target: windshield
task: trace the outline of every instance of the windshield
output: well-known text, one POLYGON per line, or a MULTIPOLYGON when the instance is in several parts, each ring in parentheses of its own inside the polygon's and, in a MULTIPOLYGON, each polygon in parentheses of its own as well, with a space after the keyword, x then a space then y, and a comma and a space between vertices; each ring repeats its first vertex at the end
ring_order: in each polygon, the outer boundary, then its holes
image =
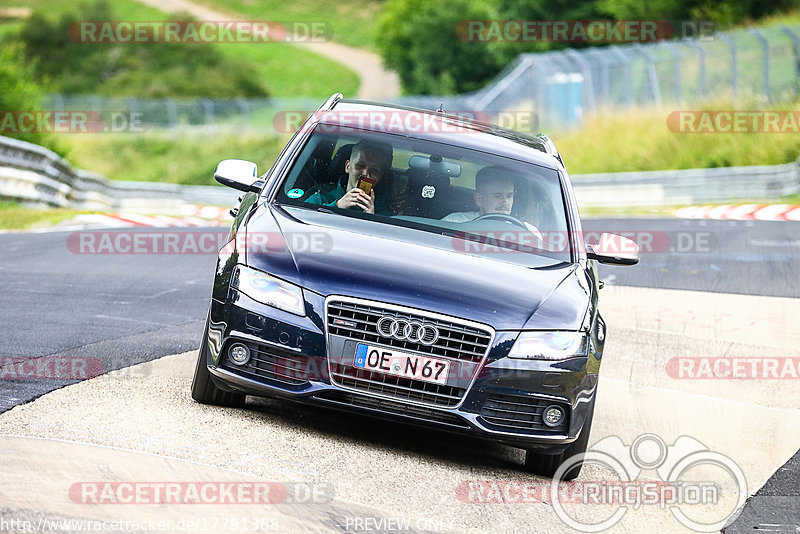
POLYGON ((567 262, 571 261, 570 244, 564 198, 557 170, 469 149, 395 135, 361 131, 329 133, 319 131, 319 127, 311 137, 276 194, 277 203, 329 211, 374 224, 402 226, 453 237, 452 242, 465 253, 509 252, 540 255, 567 262))

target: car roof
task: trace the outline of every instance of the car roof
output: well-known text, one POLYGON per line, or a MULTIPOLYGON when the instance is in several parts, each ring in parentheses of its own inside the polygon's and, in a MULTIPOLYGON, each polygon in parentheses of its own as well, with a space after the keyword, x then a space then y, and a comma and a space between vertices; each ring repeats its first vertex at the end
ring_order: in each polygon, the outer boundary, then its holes
POLYGON ((427 140, 507 157, 513 159, 524 161, 557 170, 562 166, 554 145, 548 146, 549 138, 528 135, 517 131, 455 115, 416 108, 365 101, 336 99, 332 97, 319 111, 318 121, 322 124, 345 127, 353 127, 356 123, 360 129, 404 135, 411 138, 427 140), (430 125, 423 131, 418 128, 389 128, 377 129, 369 127, 369 118, 363 125, 363 117, 370 117, 370 114, 398 113, 402 121, 402 112, 420 113, 429 119, 423 124, 430 125), (359 125, 358 118, 354 119, 354 113, 363 114, 359 125))

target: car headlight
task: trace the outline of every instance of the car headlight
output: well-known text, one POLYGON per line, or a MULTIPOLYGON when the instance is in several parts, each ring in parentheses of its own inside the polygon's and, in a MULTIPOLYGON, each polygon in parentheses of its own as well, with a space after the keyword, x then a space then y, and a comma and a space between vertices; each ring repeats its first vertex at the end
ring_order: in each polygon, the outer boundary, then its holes
POLYGON ((256 301, 301 316, 305 316, 305 309, 302 289, 295 285, 269 275, 269 274, 238 264, 231 281, 232 286, 256 301))
POLYGON ((570 332, 548 331, 546 332, 522 332, 517 339, 508 355, 509 358, 524 359, 561 360, 577 355, 584 355, 586 351, 586 336, 584 332, 570 332))

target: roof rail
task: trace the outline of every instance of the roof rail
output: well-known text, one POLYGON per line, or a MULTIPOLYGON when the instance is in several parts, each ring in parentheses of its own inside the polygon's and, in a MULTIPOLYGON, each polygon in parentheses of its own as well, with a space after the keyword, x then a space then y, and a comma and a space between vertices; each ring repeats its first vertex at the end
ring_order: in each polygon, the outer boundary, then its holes
POLYGON ((562 165, 564 165, 563 161, 554 143, 550 137, 546 134, 542 133, 539 133, 535 136, 540 139, 544 142, 547 152, 557 159, 562 165))
POLYGON ((334 93, 319 107, 317 111, 328 111, 332 109, 339 101, 343 99, 343 95, 340 93, 334 93))

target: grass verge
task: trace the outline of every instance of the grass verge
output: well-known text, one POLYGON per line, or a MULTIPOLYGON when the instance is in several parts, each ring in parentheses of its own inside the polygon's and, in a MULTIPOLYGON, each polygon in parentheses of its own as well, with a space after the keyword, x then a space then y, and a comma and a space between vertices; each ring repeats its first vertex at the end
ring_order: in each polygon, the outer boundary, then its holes
MULTIPOLYGON (((782 164, 796 161, 800 155, 800 136, 795 133, 683 133, 671 131, 666 120, 673 109, 610 112, 600 113, 588 118, 580 129, 562 134, 554 133, 553 138, 571 174, 679 169, 782 164)), ((770 106, 756 105, 734 105, 729 102, 722 101, 698 106, 683 105, 679 109, 704 111, 725 110, 798 110, 800 101, 770 106)))
MULTIPOLYGON (((335 92, 352 95, 357 93, 360 83, 357 74, 339 63, 297 47, 282 43, 217 43, 213 44, 191 44, 199 55, 211 47, 233 62, 245 62, 250 65, 252 78, 262 83, 272 97, 293 97, 299 95, 314 97, 326 97, 335 92)), ((148 85, 153 80, 159 80, 162 84, 166 82, 158 66, 148 64, 149 68, 131 71, 125 85, 104 91, 102 83, 92 79, 86 88, 77 92, 96 94, 112 93, 116 96, 127 96, 136 97, 135 88, 148 85)), ((163 12, 144 5, 134 0, 113 0, 112 7, 115 19, 123 21, 153 21, 166 20, 170 17, 163 12)), ((25 5, 33 11, 42 11, 49 19, 57 19, 69 13, 74 13, 76 8, 73 3, 60 0, 26 0, 25 5)), ((24 22, 18 19, 0 20, 0 41, 14 41, 24 22)), ((146 43, 133 43, 127 46, 145 47, 154 45, 146 43)), ((95 47, 104 45, 84 43, 80 46, 95 47)), ((267 12, 263 11, 257 19, 264 20, 267 12)), ((356 2, 350 2, 349 6, 354 6, 356 2)), ((318 15, 312 20, 320 20, 318 15)))
POLYGON ((227 132, 204 133, 150 132, 143 134, 106 134, 65 136, 64 144, 69 151, 69 160, 75 167, 92 170, 112 179, 164 182, 191 185, 217 185, 213 178, 213 170, 222 159, 242 159, 257 162, 260 172, 266 171, 272 164, 290 136, 266 135, 245 130, 227 132))
POLYGON ((376 28, 376 22, 383 4, 382 0, 297 0, 290 2, 283 0, 194 0, 198 3, 234 14, 243 15, 257 21, 296 22, 310 23, 315 22, 326 22, 333 34, 327 36, 333 40, 350 46, 375 50, 374 39, 376 28))
POLYGON ((51 226, 72 218, 81 213, 86 213, 79 210, 68 209, 64 208, 30 208, 16 202, 0 201, 0 229, 9 230, 20 230, 51 226))

